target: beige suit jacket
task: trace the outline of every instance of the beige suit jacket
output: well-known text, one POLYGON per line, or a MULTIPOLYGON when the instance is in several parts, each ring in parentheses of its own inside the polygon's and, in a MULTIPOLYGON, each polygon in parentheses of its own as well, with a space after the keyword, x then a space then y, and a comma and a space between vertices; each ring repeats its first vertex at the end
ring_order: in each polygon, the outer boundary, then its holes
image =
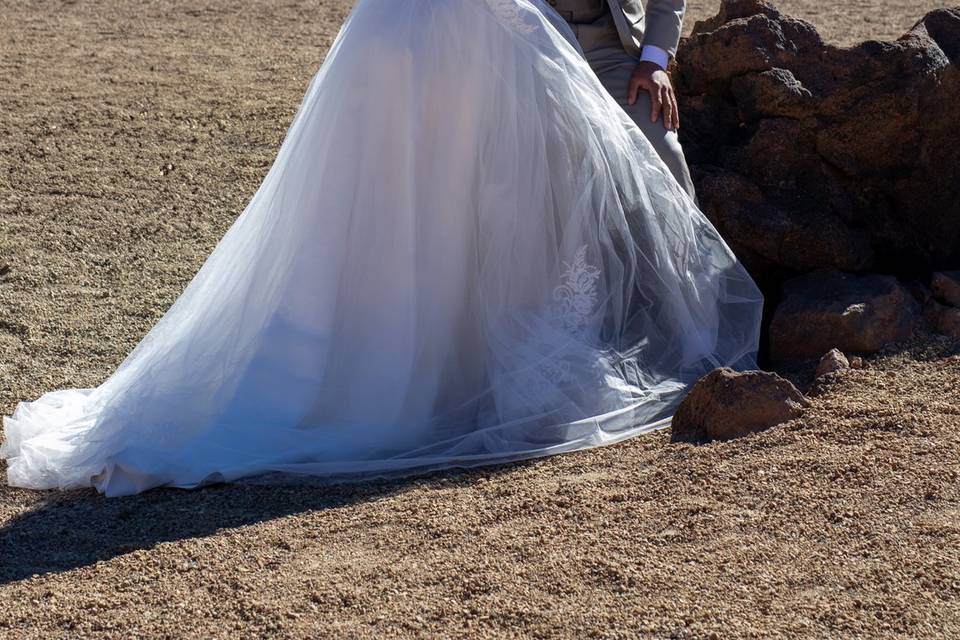
POLYGON ((685 0, 648 0, 645 9, 643 0, 606 0, 610 6, 620 39, 627 51, 634 55, 639 56, 643 45, 652 45, 667 51, 671 57, 675 56, 682 31, 682 26, 686 5, 685 0))

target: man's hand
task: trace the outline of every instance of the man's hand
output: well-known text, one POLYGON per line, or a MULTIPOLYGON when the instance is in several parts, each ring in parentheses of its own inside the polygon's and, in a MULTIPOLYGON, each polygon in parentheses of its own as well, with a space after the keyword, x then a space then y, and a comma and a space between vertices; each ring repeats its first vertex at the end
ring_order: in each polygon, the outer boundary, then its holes
POLYGON ((679 127, 679 115, 677 99, 668 74, 655 63, 647 61, 641 61, 635 69, 629 81, 628 94, 628 103, 631 105, 635 104, 640 90, 645 90, 650 94, 652 107, 651 112, 651 122, 656 122, 662 113, 665 128, 676 131, 679 127))

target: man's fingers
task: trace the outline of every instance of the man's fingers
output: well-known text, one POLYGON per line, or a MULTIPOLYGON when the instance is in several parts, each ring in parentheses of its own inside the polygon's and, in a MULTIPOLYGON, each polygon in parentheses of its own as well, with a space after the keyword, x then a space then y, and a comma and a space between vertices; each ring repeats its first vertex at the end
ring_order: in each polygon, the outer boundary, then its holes
POLYGON ((680 125, 679 108, 675 92, 671 92, 671 97, 673 104, 673 121, 674 119, 673 126, 674 130, 678 130, 680 125))
POLYGON ((661 99, 663 106, 663 115, 664 127, 668 130, 672 128, 674 113, 674 104, 671 98, 671 93, 665 86, 661 91, 661 99))
POLYGON ((634 105, 638 97, 639 92, 641 83, 640 79, 635 77, 631 77, 628 88, 628 105, 634 105))
POLYGON ((661 91, 650 91, 651 101, 651 122, 655 122, 657 121, 662 110, 661 91))
POLYGON ((679 126, 679 108, 675 92, 668 90, 667 97, 670 105, 669 114, 665 116, 664 124, 667 128, 673 130, 677 130, 679 126))

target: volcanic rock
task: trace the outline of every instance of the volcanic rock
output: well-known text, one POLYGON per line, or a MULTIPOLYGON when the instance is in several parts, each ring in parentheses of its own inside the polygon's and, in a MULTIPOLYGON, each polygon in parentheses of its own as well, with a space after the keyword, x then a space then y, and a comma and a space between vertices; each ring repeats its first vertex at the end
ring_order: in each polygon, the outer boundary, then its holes
POLYGON ((702 443, 714 440, 729 440, 763 430, 798 417, 808 402, 792 383, 776 374, 762 371, 737 372, 727 367, 715 370, 697 382, 682 402, 672 420, 671 437, 672 442, 685 442, 702 443))
POLYGON ((681 108, 681 137, 696 183, 701 206, 764 289, 774 288, 785 279, 823 267, 861 273, 878 270, 899 275, 921 275, 937 269, 960 269, 960 31, 960 8, 933 10, 896 42, 868 41, 848 49, 825 44, 811 24, 788 16, 762 0, 723 0, 718 16, 698 23, 678 51, 677 87, 681 108))
POLYGON ((791 280, 784 284, 781 301, 774 312, 770 328, 770 355, 775 360, 814 358, 834 348, 849 353, 871 354, 878 351, 886 344, 906 339, 912 334, 920 315, 920 307, 907 288, 892 276, 876 275, 859 276, 834 270, 820 270, 791 280))
POLYGON ((843 370, 851 368, 850 362, 840 350, 836 349, 832 349, 821 358, 814 376, 819 377, 843 370))

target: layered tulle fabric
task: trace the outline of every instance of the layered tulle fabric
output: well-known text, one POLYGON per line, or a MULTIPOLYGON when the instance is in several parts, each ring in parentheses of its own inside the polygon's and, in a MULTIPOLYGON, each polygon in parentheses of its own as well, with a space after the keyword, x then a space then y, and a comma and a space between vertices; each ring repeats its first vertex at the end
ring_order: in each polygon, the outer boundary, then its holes
POLYGON ((607 444, 662 426, 690 384, 717 365, 748 366, 757 347, 762 297, 734 256, 584 62, 566 26, 546 4, 524 0, 360 0, 313 80, 271 170, 250 203, 170 310, 100 388, 49 392, 4 420, 9 483, 36 488, 93 486, 111 496, 162 485, 188 487, 275 471, 343 479, 504 462, 607 444))

